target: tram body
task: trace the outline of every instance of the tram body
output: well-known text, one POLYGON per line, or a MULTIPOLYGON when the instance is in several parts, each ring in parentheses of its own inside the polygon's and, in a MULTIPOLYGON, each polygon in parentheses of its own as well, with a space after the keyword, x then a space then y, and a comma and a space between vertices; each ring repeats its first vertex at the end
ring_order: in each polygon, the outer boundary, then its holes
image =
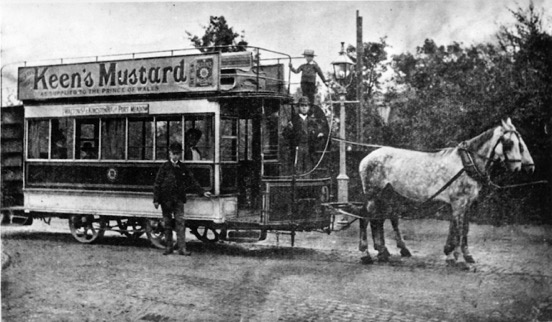
MULTIPOLYGON (((92 242, 107 229, 138 235, 161 224, 161 211, 154 208, 152 202, 152 188, 157 171, 166 160, 170 142, 180 142, 186 150, 186 131, 193 128, 201 131, 202 135, 197 146, 201 158, 188 159, 184 150, 182 160, 205 190, 214 194, 212 198, 189 195, 185 210, 188 225, 197 236, 199 227, 208 230, 247 229, 296 231, 329 228, 330 218, 320 205, 330 200, 331 178, 325 175, 307 179, 291 175, 289 150, 281 136, 282 128, 290 118, 293 99, 285 85, 284 65, 278 57, 272 65, 261 65, 258 49, 255 56, 251 52, 180 55, 23 67, 19 69, 19 99, 25 103, 25 140, 23 174, 24 212, 33 217, 68 217, 72 231, 89 226, 96 235, 76 239, 82 242, 92 242)), ((157 229, 153 244, 161 247, 162 229, 157 229)))

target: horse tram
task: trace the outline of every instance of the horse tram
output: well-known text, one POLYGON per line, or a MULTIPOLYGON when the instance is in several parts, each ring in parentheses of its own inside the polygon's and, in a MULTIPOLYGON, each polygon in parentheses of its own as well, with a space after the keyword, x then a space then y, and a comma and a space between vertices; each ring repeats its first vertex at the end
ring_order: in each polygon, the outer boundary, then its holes
POLYGON ((295 174, 289 161, 290 153, 282 137, 282 128, 289 121, 294 108, 294 100, 289 91, 289 72, 285 73, 284 65, 293 58, 289 55, 256 47, 248 47, 247 51, 222 53, 185 50, 124 55, 109 59, 98 57, 74 60, 66 59, 53 64, 27 65, 19 68, 18 98, 23 102, 24 126, 22 156, 22 204, 4 207, 2 211, 26 218, 48 220, 53 217, 67 219, 71 233, 80 243, 94 243, 108 231, 118 232, 130 238, 139 238, 145 233, 154 246, 162 248, 165 242, 162 214, 152 204, 152 188, 157 171, 166 159, 170 142, 180 142, 185 148, 188 140, 186 133, 191 130, 201 133, 196 146, 201 158, 188 159, 185 154, 182 160, 205 190, 211 192, 212 198, 189 196, 185 209, 187 226, 200 241, 212 242, 245 232, 261 240, 265 239, 268 231, 290 233, 293 246, 295 231, 331 230, 333 218, 323 205, 331 200, 332 181, 326 170, 304 177, 295 174))
POLYGON ((139 238, 145 233, 154 246, 164 248, 166 240, 161 211, 153 207, 153 184, 157 171, 166 160, 170 142, 179 142, 184 146, 183 161, 206 192, 211 192, 212 198, 189 196, 185 209, 186 225, 200 241, 209 242, 247 235, 263 241, 269 231, 290 234, 292 247, 297 231, 332 231, 346 228, 356 220, 360 223, 359 250, 366 251, 364 263, 371 263, 366 232, 369 222, 378 258, 389 257, 383 236, 383 220, 391 219, 402 256, 410 256, 399 229, 399 216, 392 209, 393 200, 386 191, 408 200, 424 204, 433 201, 449 204, 451 228, 444 248, 448 263, 473 263, 467 242, 469 220, 466 213, 484 185, 492 184, 489 168, 500 163, 509 171, 533 171, 535 166, 525 143, 510 119, 457 146, 430 153, 372 145, 375 150, 363 158, 358 167, 364 193, 362 202, 334 202, 333 158, 328 156, 331 129, 324 114, 317 113, 328 131, 317 150, 318 161, 310 171, 297 173, 297 151, 293 152, 284 136, 284 129, 295 113, 294 99, 290 93, 290 72, 283 68, 293 58, 289 55, 256 47, 248 47, 246 51, 193 53, 187 50, 134 54, 117 59, 92 59, 46 65, 28 65, 19 68, 18 94, 23 106, 4 109, 9 115, 2 113, 2 195, 3 212, 24 220, 28 225, 35 217, 49 222, 50 217, 66 218, 74 239, 82 243, 91 243, 102 237, 106 231, 114 231, 132 238, 139 238), (7 196, 6 179, 10 179, 11 196, 7 196), (11 179, 4 175, 5 167, 10 167, 11 179))

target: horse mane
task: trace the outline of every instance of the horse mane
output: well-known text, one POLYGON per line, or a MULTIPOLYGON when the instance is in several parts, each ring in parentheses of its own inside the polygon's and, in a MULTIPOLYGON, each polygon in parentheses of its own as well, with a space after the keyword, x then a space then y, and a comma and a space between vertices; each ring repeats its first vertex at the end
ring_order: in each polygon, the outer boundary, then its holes
POLYGON ((466 141, 467 145, 471 148, 472 151, 476 151, 480 149, 484 144, 491 140, 494 135, 494 132, 497 127, 495 127, 488 130, 473 138, 466 141))

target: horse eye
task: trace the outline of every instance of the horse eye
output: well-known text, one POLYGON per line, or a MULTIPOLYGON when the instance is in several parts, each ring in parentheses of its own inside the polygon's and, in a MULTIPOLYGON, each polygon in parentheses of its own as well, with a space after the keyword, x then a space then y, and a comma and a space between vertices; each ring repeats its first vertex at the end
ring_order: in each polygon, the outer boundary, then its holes
POLYGON ((511 150, 513 147, 513 141, 509 140, 504 140, 502 144, 503 144, 503 149, 506 150, 511 150))

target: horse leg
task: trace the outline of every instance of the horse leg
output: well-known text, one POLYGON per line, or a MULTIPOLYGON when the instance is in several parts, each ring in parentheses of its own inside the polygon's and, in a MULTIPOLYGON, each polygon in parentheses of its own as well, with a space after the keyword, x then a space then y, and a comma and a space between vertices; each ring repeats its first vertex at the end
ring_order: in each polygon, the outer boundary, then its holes
POLYGON ((462 236, 463 240, 462 242, 463 246, 462 248, 462 252, 467 263, 471 264, 475 263, 475 261, 472 255, 470 254, 468 246, 468 240, 469 224, 469 220, 471 213, 474 209, 475 207, 475 203, 466 214, 464 221, 464 226, 462 230, 462 236))
POLYGON ((400 250, 400 253, 402 257, 412 257, 411 253, 406 246, 401 233, 399 226, 399 218, 392 218, 391 221, 393 229, 395 233, 396 243, 397 241, 397 246, 400 250))
MULTIPOLYGON (((456 259, 455 264, 462 269, 467 269, 469 268, 462 253, 464 240, 463 235, 463 231, 466 211, 468 208, 468 201, 464 200, 459 200, 452 205, 452 212, 454 224, 454 236, 453 240, 454 246, 454 250, 452 253, 455 259, 456 259)), ((447 263, 451 264, 451 258, 447 257, 447 263)))
POLYGON ((371 230, 374 243, 374 248, 378 253, 378 260, 383 262, 387 262, 389 260, 390 254, 388 250, 385 245, 384 234, 384 223, 385 219, 371 219, 370 224, 371 230))
POLYGON ((464 221, 464 226, 462 230, 462 239, 463 237, 462 244, 462 251, 464 258, 467 263, 471 264, 475 263, 475 261, 472 255, 470 254, 468 246, 468 240, 469 224, 469 220, 467 217, 464 221))
POLYGON ((373 262, 368 250, 367 235, 368 216, 369 214, 368 209, 372 203, 370 201, 363 205, 359 213, 360 218, 359 221, 360 228, 359 235, 359 250, 362 252, 366 252, 366 255, 361 258, 362 264, 372 264, 373 262))
POLYGON ((366 251, 365 252, 365 256, 361 257, 361 262, 364 264, 373 264, 373 261, 368 250, 367 239, 367 228, 368 220, 364 218, 360 219, 359 218, 360 228, 360 239, 359 250, 362 252, 366 251))
POLYGON ((456 229, 455 221, 451 219, 449 223, 449 231, 446 242, 444 248, 444 252, 447 257, 447 263, 452 265, 456 262, 456 258, 453 257, 453 252, 455 247, 455 243, 454 242, 456 238, 455 234, 456 234, 457 230, 456 229))
POLYGON ((367 250, 368 249, 367 238, 367 231, 366 233, 368 220, 363 218, 359 219, 359 221, 360 226, 359 227, 360 231, 359 240, 359 251, 363 252, 367 250))

